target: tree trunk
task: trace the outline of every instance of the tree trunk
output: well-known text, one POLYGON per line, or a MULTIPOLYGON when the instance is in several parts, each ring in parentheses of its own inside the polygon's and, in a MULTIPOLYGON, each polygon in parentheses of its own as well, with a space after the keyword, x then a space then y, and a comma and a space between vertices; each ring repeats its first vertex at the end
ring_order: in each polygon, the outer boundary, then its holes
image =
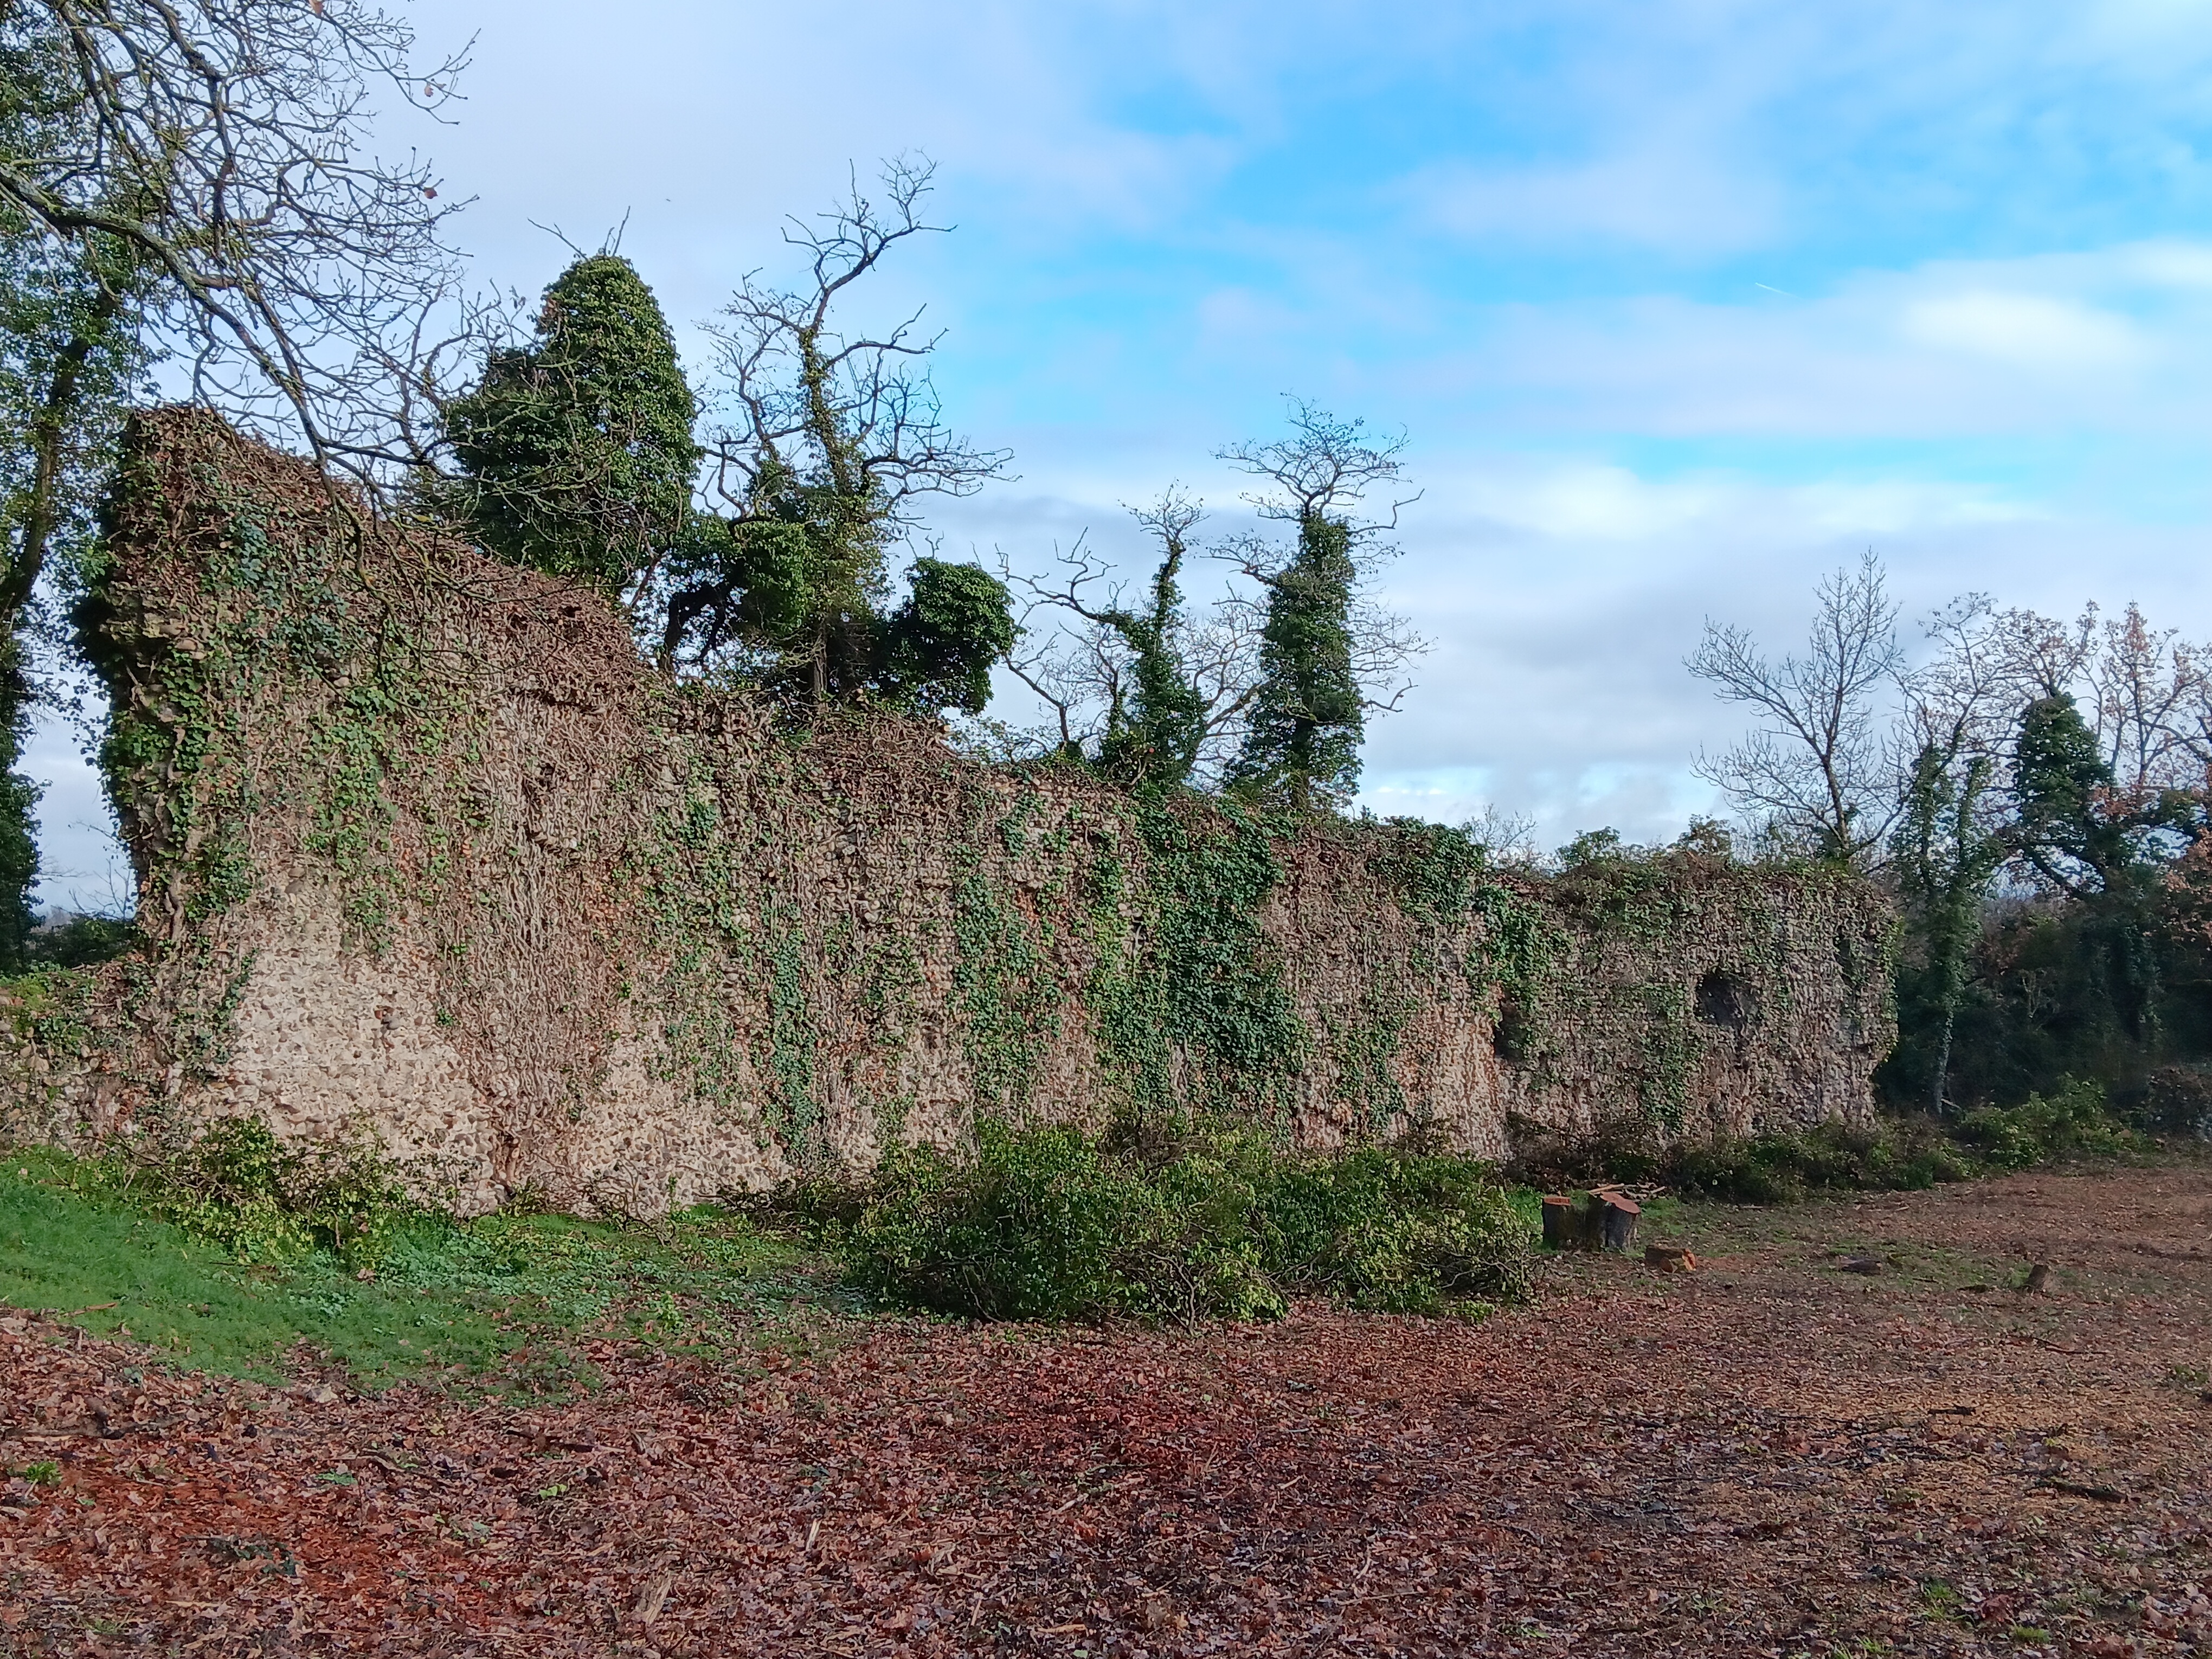
POLYGON ((83 372, 97 338, 117 317, 120 301, 105 288, 94 301, 88 325, 78 330, 58 353, 46 398, 33 424, 34 467, 32 489, 14 560, 0 582, 0 606, 10 633, 33 592, 58 519, 58 502, 64 465, 64 451, 83 372))
POLYGON ((1596 1194, 1595 1218, 1597 1227, 1596 1243, 1605 1249, 1625 1253, 1632 1248, 1640 1218, 1640 1206, 1621 1194, 1607 1192, 1596 1194))
POLYGON ((1944 1010, 1936 1065, 1933 1069, 1932 1095, 1930 1107, 1932 1115, 1941 1119, 1945 1112, 1948 1060, 1952 1046, 1955 1016, 1953 1008, 1947 1005, 1944 1010))

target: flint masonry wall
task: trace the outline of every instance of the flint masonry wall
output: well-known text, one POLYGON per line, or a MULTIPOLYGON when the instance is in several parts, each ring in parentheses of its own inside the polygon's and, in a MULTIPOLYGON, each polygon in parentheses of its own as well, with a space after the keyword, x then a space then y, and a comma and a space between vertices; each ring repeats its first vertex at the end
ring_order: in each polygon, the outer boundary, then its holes
POLYGON ((8 1128, 65 1139, 183 1132, 211 1113, 259 1112, 289 1136, 375 1133, 399 1157, 430 1160, 475 1207, 532 1184, 556 1203, 646 1212, 811 1170, 860 1172, 892 1140, 958 1141, 980 1115, 1102 1124, 1111 1116, 1218 1110, 1263 1120, 1304 1147, 1420 1130, 1498 1156, 1518 1136, 1641 1117, 1686 1133, 1865 1115, 1872 1067, 1889 1047, 1884 906, 1865 888, 1821 873, 1746 868, 1686 854, 1594 861, 1551 880, 1491 870, 1462 836, 1418 825, 1267 821, 1204 798, 1139 802, 1070 768, 996 769, 955 754, 929 723, 845 713, 796 732, 744 694, 671 683, 645 665, 604 602, 431 535, 378 525, 305 467, 188 411, 162 411, 134 430, 91 634, 118 703, 106 764, 142 887, 143 957, 21 987, 4 1064, 8 1128))

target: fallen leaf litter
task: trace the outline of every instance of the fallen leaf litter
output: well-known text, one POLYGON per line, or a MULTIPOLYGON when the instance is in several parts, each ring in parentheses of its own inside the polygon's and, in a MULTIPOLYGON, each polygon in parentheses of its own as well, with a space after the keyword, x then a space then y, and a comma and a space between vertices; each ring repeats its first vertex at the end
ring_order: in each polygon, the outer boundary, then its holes
POLYGON ((601 1342, 589 1348, 605 1388, 567 1404, 471 1406, 410 1386, 357 1400, 313 1377, 289 1392, 158 1370, 145 1351, 31 1318, 0 1322, 0 1653, 622 1655, 1568 1655, 2057 1654, 2158 1659, 2212 1649, 2212 1416, 2201 1395, 2212 1323, 2212 1174, 2198 1169, 2028 1180, 1763 1213, 1697 1240, 1700 1272, 1663 1276, 1630 1261, 1582 1257, 1547 1264, 1539 1305, 1474 1325, 1303 1309, 1279 1326, 1091 1331, 855 1321, 828 1357, 747 1375, 601 1342), (2051 1263, 2046 1292, 1971 1295, 2003 1264, 2051 1263), (1820 1247, 1838 1243, 1905 1266, 1876 1279, 1839 1276, 1820 1247))

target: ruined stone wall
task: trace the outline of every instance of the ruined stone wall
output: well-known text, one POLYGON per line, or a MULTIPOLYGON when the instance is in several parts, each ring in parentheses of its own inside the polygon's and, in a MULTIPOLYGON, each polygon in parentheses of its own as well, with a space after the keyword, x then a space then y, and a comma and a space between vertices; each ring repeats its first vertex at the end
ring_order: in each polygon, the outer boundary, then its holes
POLYGON ((295 461, 240 441, 208 417, 166 411, 136 430, 93 617, 95 651, 118 697, 107 769, 142 884, 143 957, 18 988, 4 1106, 15 1133, 183 1133, 210 1113, 258 1111, 289 1135, 364 1133, 445 1170, 472 1207, 533 1185, 555 1202, 644 1212, 811 1171, 860 1171, 892 1140, 958 1141, 979 1115, 1083 1121, 1217 1109, 1261 1120, 1308 1147, 1419 1129, 1490 1156, 1520 1134, 1640 1117, 1685 1133, 1862 1115, 1889 1038, 1885 908, 1869 890, 1824 872, 1746 868, 1687 854, 1597 860, 1552 879, 1492 870, 1463 836, 1422 825, 1272 821, 1199 796, 1142 802, 1071 766, 999 769, 955 754, 930 723, 843 712, 797 731, 744 693, 672 683, 640 660, 624 623, 603 601, 434 537, 379 526, 295 461))

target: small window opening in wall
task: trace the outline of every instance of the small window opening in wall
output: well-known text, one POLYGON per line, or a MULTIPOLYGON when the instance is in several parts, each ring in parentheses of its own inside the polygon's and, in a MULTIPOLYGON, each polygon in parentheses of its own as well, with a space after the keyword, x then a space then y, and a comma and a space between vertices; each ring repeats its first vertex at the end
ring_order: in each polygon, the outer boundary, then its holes
POLYGON ((1509 996, 1504 999, 1493 1030, 1493 1049, 1499 1058, 1510 1065, 1520 1066, 1528 1059, 1534 1046, 1534 1031, 1531 1022, 1518 1000, 1509 996))
POLYGON ((1716 969, 1703 975, 1697 987, 1694 1008, 1698 1018, 1705 1023, 1741 1032, 1757 1022, 1759 1001, 1755 989, 1733 975, 1716 969))

